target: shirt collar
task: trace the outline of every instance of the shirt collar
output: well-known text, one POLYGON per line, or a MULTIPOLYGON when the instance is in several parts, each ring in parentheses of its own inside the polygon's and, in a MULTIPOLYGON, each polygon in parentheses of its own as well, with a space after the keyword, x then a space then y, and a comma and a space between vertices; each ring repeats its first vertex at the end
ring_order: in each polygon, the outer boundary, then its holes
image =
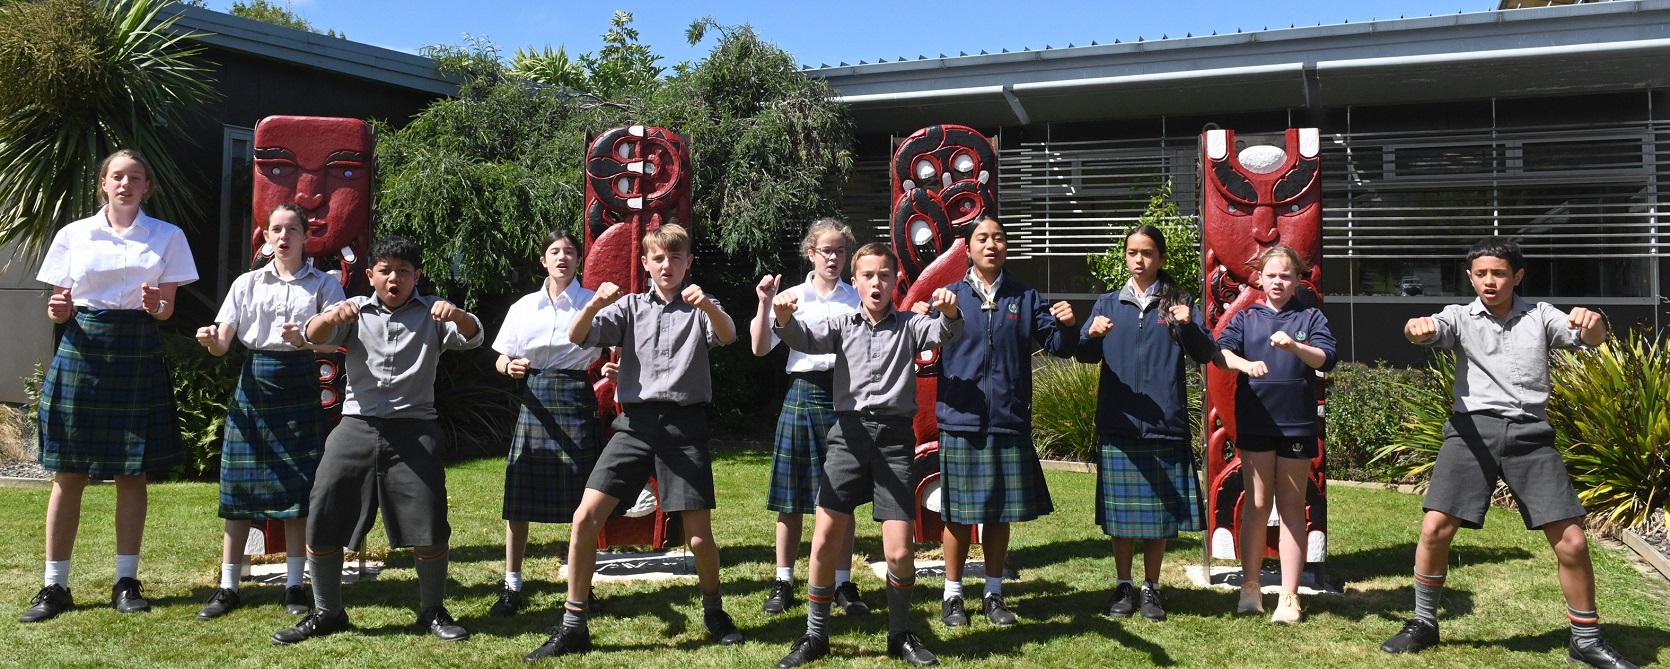
MULTIPOLYGON (((148 223, 152 219, 141 208, 127 232, 117 236, 131 237, 135 228, 148 234, 153 227, 148 223)), ((107 217, 108 205, 101 207, 95 215, 97 219, 101 223, 103 228, 113 234, 117 234, 111 226, 107 217)))
MULTIPOLYGON (((1534 307, 1515 292, 1506 320, 1510 320, 1519 315, 1532 311, 1534 307)), ((1494 316, 1484 304, 1481 298, 1477 298, 1468 305, 1468 312, 1473 315, 1484 315, 1494 318, 1494 316)))
POLYGON ((382 302, 380 297, 374 289, 369 296, 370 300, 366 306, 379 310, 385 313, 393 313, 398 310, 403 310, 409 307, 415 303, 420 304, 422 295, 415 290, 398 309, 392 309, 382 302))
POLYGON ((829 301, 835 299, 837 295, 844 293, 851 293, 856 296, 856 292, 848 282, 838 278, 835 287, 828 296, 819 295, 814 285, 815 272, 808 272, 804 282, 805 289, 801 296, 802 300, 811 301, 829 301))
MULTIPOLYGON (((852 320, 855 324, 864 325, 870 324, 867 314, 861 306, 857 311, 847 317, 852 320)), ((879 326, 891 319, 896 317, 900 312, 898 309, 890 309, 889 312, 876 322, 875 325, 879 326)))
MULTIPOLYGON (((572 307, 581 304, 580 297, 580 291, 585 290, 577 277, 572 279, 558 296, 566 298, 567 306, 572 307)), ((557 304, 553 302, 547 289, 547 282, 551 280, 547 277, 541 285, 541 303, 557 308, 557 304)))
MULTIPOLYGON (((323 272, 313 265, 310 259, 304 261, 302 269, 293 274, 292 278, 288 280, 292 282, 304 279, 314 273, 324 274, 323 272)), ((269 274, 274 278, 281 281, 286 281, 277 272, 277 262, 276 258, 262 266, 261 270, 269 274)))
POLYGON ((1150 284, 1147 290, 1139 290, 1133 280, 1128 278, 1125 284, 1119 292, 1119 299, 1145 308, 1148 301, 1158 296, 1161 283, 1157 280, 1150 284))

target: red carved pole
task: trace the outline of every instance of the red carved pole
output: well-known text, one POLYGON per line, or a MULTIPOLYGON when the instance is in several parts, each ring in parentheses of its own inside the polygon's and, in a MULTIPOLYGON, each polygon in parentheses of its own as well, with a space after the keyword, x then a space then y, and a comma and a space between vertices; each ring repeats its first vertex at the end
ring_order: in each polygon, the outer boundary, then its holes
MULTIPOLYGON (((1321 306, 1321 188, 1318 132, 1314 128, 1286 130, 1283 146, 1238 146, 1232 130, 1210 130, 1202 135, 1203 198, 1201 211, 1204 233, 1205 323, 1216 338, 1236 312, 1263 299, 1262 291, 1251 282, 1257 271, 1251 266, 1255 256, 1278 243, 1295 249, 1312 267, 1309 275, 1301 278, 1301 297, 1321 306)), ((1209 558, 1239 559, 1239 517, 1244 494, 1240 459, 1234 455, 1236 374, 1208 367, 1205 427, 1208 498, 1207 549, 1209 558)), ((1307 488, 1307 563, 1324 563, 1326 556, 1325 448, 1318 430, 1319 455, 1312 463, 1311 481, 1307 488)), ((1278 535, 1273 527, 1263 548, 1267 556, 1276 556, 1278 535)), ((1323 385, 1320 379, 1315 381, 1318 406, 1323 400, 1323 385)))
MULTIPOLYGON (((894 300, 897 307, 906 309, 919 302, 928 302, 932 292, 962 279, 967 272, 965 235, 969 227, 987 215, 996 215, 998 163, 991 139, 970 128, 958 125, 935 125, 914 132, 898 146, 892 164, 892 193, 894 205, 890 228, 893 247, 900 261, 899 281, 894 300)), ((915 542, 940 542, 943 523, 939 514, 922 506, 925 496, 938 485, 938 431, 935 410, 939 370, 937 350, 917 359, 917 411, 913 426, 917 442, 912 471, 918 502, 915 542)), ((979 543, 978 527, 971 538, 979 543)))

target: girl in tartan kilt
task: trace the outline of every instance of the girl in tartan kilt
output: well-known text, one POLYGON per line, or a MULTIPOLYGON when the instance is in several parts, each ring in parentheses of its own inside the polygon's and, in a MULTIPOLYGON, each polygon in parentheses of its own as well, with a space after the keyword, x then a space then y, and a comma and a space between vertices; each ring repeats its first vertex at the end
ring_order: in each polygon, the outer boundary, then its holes
MULTIPOLYGON (((777 512, 774 579, 763 609, 768 614, 782 613, 794 599, 793 575, 803 531, 804 516, 815 512, 827 435, 835 420, 832 393, 834 354, 809 355, 790 349, 786 366, 791 382, 776 426, 767 509, 777 512)), ((807 321, 856 314, 861 301, 851 285, 841 279, 842 269, 856 241, 849 225, 827 217, 811 224, 801 242, 800 251, 813 268, 803 283, 785 290, 800 296, 795 318, 807 321)), ((759 357, 767 356, 780 342, 771 329, 773 296, 778 292, 781 276, 766 275, 757 288, 759 307, 750 329, 752 351, 759 357)), ((850 576, 855 527, 849 525, 836 569, 836 605, 850 616, 869 612, 850 576)))
POLYGON ((1003 272, 1009 244, 1002 224, 988 216, 971 226, 965 238, 970 269, 964 279, 947 287, 964 307, 965 335, 947 344, 941 351, 936 410, 940 431, 939 452, 942 482, 946 579, 942 603, 942 622, 951 627, 967 625, 961 580, 975 524, 980 525, 986 576, 980 607, 991 625, 1008 626, 1016 621, 1003 600, 1001 587, 1012 523, 1028 521, 1054 510, 1031 437, 1032 354, 1038 347, 1057 357, 1070 357, 1078 342, 1073 311, 1064 300, 1048 306, 1037 291, 1003 272))
POLYGON ((140 205, 153 188, 149 166, 138 152, 123 149, 108 156, 100 166, 97 187, 102 209, 92 216, 66 225, 56 233, 36 278, 54 288, 47 306, 47 318, 66 327, 42 385, 38 411, 38 441, 41 466, 55 474, 47 513, 44 585, 19 621, 27 623, 49 619, 73 607, 68 581, 84 489, 93 476, 116 479, 116 578, 110 603, 123 614, 150 609, 136 577, 147 507, 147 473, 167 471, 183 464, 185 457, 158 323, 173 315, 176 288, 199 278, 189 246, 180 228, 144 214, 140 205))
POLYGON ((234 338, 249 349, 228 414, 221 460, 220 516, 225 519, 221 582, 197 617, 204 620, 215 619, 240 606, 239 580, 245 547, 252 520, 283 520, 285 529, 287 576, 283 602, 288 612, 298 616, 309 611, 312 599, 303 584, 305 534, 309 495, 329 429, 320 399, 320 380, 314 353, 334 351, 334 347, 308 345, 302 337, 300 324, 345 299, 340 281, 310 264, 305 257, 307 213, 294 203, 284 203, 269 211, 262 234, 273 261, 235 279, 213 324, 197 330, 196 340, 216 357, 226 354, 234 338))
POLYGON ((1101 365, 1096 423, 1100 443, 1096 520, 1112 539, 1118 581, 1106 615, 1122 619, 1139 610, 1146 619, 1160 621, 1167 617, 1158 582, 1168 538, 1204 529, 1202 496, 1192 447, 1186 396, 1188 365, 1209 362, 1214 352, 1212 339, 1204 329, 1201 313, 1165 270, 1166 242, 1163 232, 1151 225, 1139 225, 1125 236, 1124 260, 1131 277, 1121 290, 1100 296, 1078 341, 1077 360, 1101 365), (1137 539, 1144 542, 1144 580, 1139 593, 1132 582, 1132 565, 1137 539))
POLYGON ((570 523, 602 445, 596 396, 588 368, 601 356, 601 350, 583 348, 568 341, 568 329, 576 314, 590 301, 595 291, 584 288, 576 278, 583 256, 580 240, 560 228, 546 235, 540 262, 548 273, 539 290, 524 296, 509 308, 493 347, 500 353, 495 369, 508 377, 526 380, 517 423, 507 462, 502 518, 506 521, 505 575, 490 615, 510 616, 524 607, 522 569, 530 523, 570 523))

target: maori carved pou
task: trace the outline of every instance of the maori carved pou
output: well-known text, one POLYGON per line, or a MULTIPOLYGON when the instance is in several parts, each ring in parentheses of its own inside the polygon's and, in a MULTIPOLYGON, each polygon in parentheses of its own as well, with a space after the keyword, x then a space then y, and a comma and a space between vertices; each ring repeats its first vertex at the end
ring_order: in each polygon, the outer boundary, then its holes
MULTIPOLYGON (((1202 135, 1204 274, 1207 283, 1204 303, 1205 323, 1216 338, 1236 312, 1263 299, 1252 263, 1259 252, 1279 244, 1294 248, 1311 266, 1311 272, 1302 278, 1298 298, 1321 306, 1321 187, 1318 131, 1293 128, 1265 143, 1237 140, 1233 130, 1210 130, 1202 135)), ((1208 482, 1208 532, 1211 558, 1238 559, 1238 553, 1239 521, 1244 492, 1239 459, 1232 450, 1236 438, 1235 407, 1236 374, 1209 367, 1207 372, 1206 459, 1208 482)), ((1307 489, 1307 563, 1323 563, 1326 557, 1325 452, 1319 450, 1307 489)), ((1278 536, 1272 527, 1266 546, 1254 548, 1273 556, 1278 536)), ((1322 401, 1322 383, 1316 380, 1317 402, 1322 401)))
MULTIPOLYGON (((629 294, 649 290, 649 278, 640 260, 643 234, 663 225, 674 223, 686 226, 694 237, 696 231, 690 221, 691 197, 689 154, 683 141, 673 132, 659 127, 621 126, 601 133, 588 147, 585 170, 584 231, 586 255, 582 285, 594 290, 604 282, 612 282, 629 294)), ((607 522, 598 539, 600 549, 622 545, 645 545, 661 548, 682 543, 675 515, 662 514, 658 504, 654 512, 638 517, 616 517, 607 522)), ((601 360, 591 369, 604 434, 618 411, 613 382, 600 377, 601 360)), ((650 490, 658 493, 653 477, 649 482, 650 490)), ((622 507, 632 506, 634 500, 622 500, 622 507)))
MULTIPOLYGON (((916 131, 899 144, 892 162, 893 208, 890 229, 891 242, 900 262, 899 280, 894 302, 901 309, 928 300, 933 291, 962 279, 967 271, 965 236, 969 227, 985 216, 997 214, 997 158, 991 139, 970 128, 958 125, 936 125, 916 131)), ((918 358, 916 378, 918 407, 913 426, 917 444, 911 472, 919 506, 914 534, 916 542, 939 542, 942 524, 938 513, 922 505, 938 485, 938 431, 935 410, 939 361, 937 350, 918 358)))

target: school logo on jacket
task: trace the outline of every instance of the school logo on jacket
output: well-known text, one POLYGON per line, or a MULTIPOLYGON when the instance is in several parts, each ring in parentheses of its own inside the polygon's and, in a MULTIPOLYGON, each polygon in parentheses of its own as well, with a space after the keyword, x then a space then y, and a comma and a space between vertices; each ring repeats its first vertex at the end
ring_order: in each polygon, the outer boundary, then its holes
POLYGON ((1018 317, 1019 309, 1018 304, 1014 303, 1010 303, 1007 308, 1008 314, 1008 319, 1018 320, 1019 316, 1018 317))
POLYGON ((1296 341, 1303 342, 1308 338, 1308 334, 1304 331, 1299 331, 1295 336, 1296 341))

